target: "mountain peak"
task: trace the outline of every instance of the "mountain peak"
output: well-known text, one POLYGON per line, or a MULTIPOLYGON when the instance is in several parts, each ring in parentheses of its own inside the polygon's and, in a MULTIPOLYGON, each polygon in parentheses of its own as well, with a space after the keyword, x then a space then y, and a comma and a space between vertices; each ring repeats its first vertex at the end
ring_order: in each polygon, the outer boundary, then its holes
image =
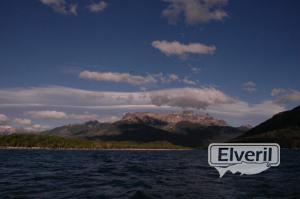
POLYGON ((133 123, 140 122, 155 125, 160 125, 175 124, 181 122, 185 122, 196 123, 205 126, 227 126, 227 123, 223 120, 219 120, 212 117, 207 114, 204 115, 200 114, 195 114, 194 112, 190 111, 184 111, 180 113, 162 113, 146 112, 142 112, 126 113, 122 119, 122 121, 133 123))

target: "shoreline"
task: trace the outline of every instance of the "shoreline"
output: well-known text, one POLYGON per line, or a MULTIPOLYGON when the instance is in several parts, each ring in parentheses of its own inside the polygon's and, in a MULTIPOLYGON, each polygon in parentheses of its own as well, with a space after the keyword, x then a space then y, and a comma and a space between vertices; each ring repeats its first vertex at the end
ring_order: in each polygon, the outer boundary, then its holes
POLYGON ((63 151, 179 151, 196 150, 191 148, 183 149, 173 149, 163 148, 159 149, 155 148, 151 149, 151 148, 113 148, 73 148, 59 148, 41 147, 0 147, 0 150, 44 150, 63 151))

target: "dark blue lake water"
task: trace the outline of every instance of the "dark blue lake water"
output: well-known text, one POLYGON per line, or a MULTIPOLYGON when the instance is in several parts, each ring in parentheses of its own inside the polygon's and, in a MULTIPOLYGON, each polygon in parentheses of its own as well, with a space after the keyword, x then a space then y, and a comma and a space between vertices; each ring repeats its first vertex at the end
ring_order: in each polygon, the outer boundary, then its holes
POLYGON ((227 174, 220 179, 216 170, 208 166, 207 159, 207 151, 203 150, 187 151, 58 151, 36 150, 0 150, 0 198, 194 198, 300 198, 300 150, 281 150, 281 166, 273 167, 263 173, 251 176, 227 174))

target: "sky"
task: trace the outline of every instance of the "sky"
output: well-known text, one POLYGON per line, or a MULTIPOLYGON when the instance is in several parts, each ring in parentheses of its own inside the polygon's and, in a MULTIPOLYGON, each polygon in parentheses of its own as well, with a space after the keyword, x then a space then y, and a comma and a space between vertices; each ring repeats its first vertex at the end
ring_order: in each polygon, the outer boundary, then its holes
POLYGON ((300 102, 300 18, 299 14, 300 2, 293 0, 147 0, 25 0, 1 0, 0 8, 0 131, 17 129, 42 130, 66 124, 80 123, 90 120, 97 120, 101 122, 110 122, 121 118, 124 113, 138 111, 169 112, 179 112, 183 110, 193 110, 200 113, 207 113, 217 118, 226 120, 230 125, 237 126, 248 124, 255 125, 277 113, 297 106, 300 102))

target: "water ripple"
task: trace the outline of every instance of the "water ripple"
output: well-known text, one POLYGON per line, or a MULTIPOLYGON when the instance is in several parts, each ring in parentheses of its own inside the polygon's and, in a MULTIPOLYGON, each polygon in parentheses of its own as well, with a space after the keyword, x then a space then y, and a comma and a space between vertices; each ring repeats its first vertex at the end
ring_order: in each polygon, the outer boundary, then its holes
POLYGON ((300 181, 300 151, 294 150, 283 150, 281 156, 281 165, 270 169, 258 175, 251 176, 227 174, 220 179, 216 170, 207 164, 207 151, 203 150, 187 151, 70 151, 0 150, 0 192, 1 198, 131 198, 135 199, 162 198, 166 199, 181 198, 300 198, 300 191, 299 187, 300 181))

